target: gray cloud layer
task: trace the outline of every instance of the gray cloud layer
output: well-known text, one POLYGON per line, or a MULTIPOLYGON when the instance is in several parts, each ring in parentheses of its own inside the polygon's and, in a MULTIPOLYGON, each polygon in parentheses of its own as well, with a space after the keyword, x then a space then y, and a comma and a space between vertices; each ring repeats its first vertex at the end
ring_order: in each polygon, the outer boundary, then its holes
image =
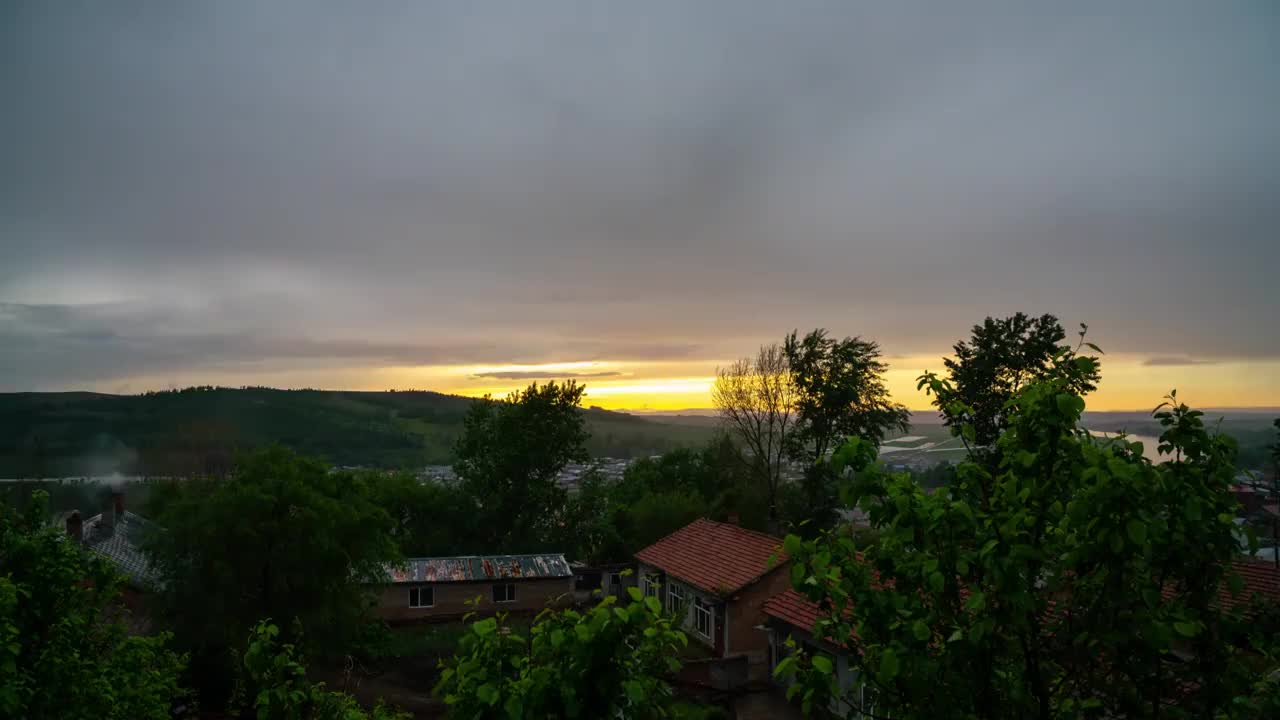
POLYGON ((0 302, 0 388, 73 385, 132 372, 259 362, 285 367, 302 360, 383 363, 490 362, 660 356, 724 358, 799 325, 876 336, 889 352, 941 352, 981 316, 1021 309, 1089 321, 1104 348, 1168 356, 1280 356, 1272 276, 1280 258, 1279 11, 1272 2, 1058 3, 1033 11, 1028 3, 588 2, 503 3, 6 3, 0 11, 0 131, 12 147, 0 169, 0 302))

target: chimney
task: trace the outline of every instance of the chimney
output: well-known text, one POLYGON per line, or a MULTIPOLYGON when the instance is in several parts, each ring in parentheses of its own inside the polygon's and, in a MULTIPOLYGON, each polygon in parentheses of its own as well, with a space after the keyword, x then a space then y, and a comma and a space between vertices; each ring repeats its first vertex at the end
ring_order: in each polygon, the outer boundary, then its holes
POLYGON ((123 493, 118 490, 112 490, 110 498, 110 502, 102 513, 98 528, 107 533, 113 532, 116 525, 123 515, 124 507, 123 493))
POLYGON ((740 525, 740 515, 736 512, 729 512, 726 519, 727 523, 734 525, 740 525))
POLYGON ((78 510, 74 510, 65 520, 66 530, 69 536, 78 542, 83 540, 83 520, 78 510))

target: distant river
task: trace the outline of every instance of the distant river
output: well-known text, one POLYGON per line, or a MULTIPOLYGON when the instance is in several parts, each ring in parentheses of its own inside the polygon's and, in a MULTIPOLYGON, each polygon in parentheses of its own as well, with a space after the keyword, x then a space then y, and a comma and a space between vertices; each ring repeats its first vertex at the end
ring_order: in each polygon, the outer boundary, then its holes
MULTIPOLYGON (((1153 463, 1158 464, 1167 460, 1170 456, 1161 456, 1158 451, 1159 442, 1158 438, 1151 436, 1128 434, 1125 438, 1130 442, 1141 442, 1143 445, 1143 455, 1153 463)), ((1090 434, 1095 437, 1104 438, 1116 437, 1117 433, 1090 430, 1090 434)))

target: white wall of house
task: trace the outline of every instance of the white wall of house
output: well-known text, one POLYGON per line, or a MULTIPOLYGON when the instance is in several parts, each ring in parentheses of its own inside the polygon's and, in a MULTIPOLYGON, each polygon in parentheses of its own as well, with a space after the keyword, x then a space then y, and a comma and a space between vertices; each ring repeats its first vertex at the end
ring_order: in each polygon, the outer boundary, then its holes
POLYGON ((682 627, 690 637, 710 647, 715 648, 716 632, 725 633, 728 623, 724 622, 722 627, 716 627, 717 607, 721 604, 721 600, 653 567, 641 563, 638 567, 639 586, 645 595, 657 597, 666 611, 682 615, 682 627))

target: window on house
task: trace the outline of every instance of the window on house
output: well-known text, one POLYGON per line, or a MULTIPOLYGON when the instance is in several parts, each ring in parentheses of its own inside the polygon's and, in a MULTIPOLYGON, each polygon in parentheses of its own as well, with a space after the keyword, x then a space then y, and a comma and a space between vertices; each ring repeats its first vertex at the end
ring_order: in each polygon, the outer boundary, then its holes
POLYGON ((670 613, 682 613, 686 606, 687 596, 684 586, 674 582, 670 584, 667 601, 667 608, 670 613))
POLYGON ((659 598, 660 594, 661 582, 659 574, 647 574, 644 578, 644 593, 646 597, 652 597, 659 598))
POLYGON ((408 596, 408 604, 410 608, 428 608, 434 606, 434 596, 433 587, 429 586, 409 587, 408 596))
POLYGON ((621 577, 620 573, 610 573, 609 576, 610 592, 613 594, 617 594, 621 588, 621 577))
POLYGON ((697 633, 707 639, 711 639, 713 628, 713 607, 705 603, 699 598, 695 597, 694 602, 695 629, 697 633))
POLYGON ((515 585, 510 583, 504 584, 494 584, 492 590, 493 598, 493 602, 497 603, 508 602, 514 602, 516 598, 515 591, 515 585))
POLYGON ((875 688, 864 683, 859 687, 859 711, 864 715, 879 717, 889 718, 890 714, 887 708, 880 702, 879 691, 875 688))

